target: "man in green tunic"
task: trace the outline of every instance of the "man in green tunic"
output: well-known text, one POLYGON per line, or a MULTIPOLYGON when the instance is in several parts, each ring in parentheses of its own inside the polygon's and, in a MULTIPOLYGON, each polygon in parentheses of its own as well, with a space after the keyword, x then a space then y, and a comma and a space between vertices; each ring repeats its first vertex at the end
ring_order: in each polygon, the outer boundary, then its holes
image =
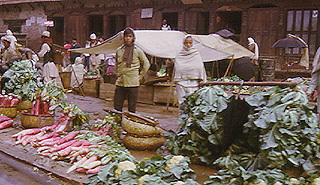
POLYGON ((127 99, 128 103, 128 111, 132 112, 136 112, 136 107, 138 96, 138 88, 140 85, 140 81, 146 73, 150 67, 150 63, 143 51, 134 44, 135 38, 134 31, 130 28, 126 28, 124 31, 124 44, 116 50, 116 61, 115 72, 117 76, 115 93, 114 100, 114 108, 119 111, 122 111, 124 100, 127 99))

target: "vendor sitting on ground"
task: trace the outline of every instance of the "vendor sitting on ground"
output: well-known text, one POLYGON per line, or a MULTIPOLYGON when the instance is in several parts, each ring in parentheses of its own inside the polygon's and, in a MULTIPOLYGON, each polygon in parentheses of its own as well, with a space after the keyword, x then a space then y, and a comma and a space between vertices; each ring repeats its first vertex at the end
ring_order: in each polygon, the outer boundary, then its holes
POLYGON ((199 89, 199 85, 201 81, 206 81, 206 74, 203 62, 200 54, 197 49, 193 48, 193 38, 188 34, 183 41, 183 48, 181 52, 179 52, 175 59, 174 68, 174 82, 176 83, 176 87, 179 105, 183 102, 183 97, 188 93, 192 93, 199 89))
POLYGON ((71 72, 71 79, 70 84, 71 88, 78 88, 83 82, 83 78, 86 73, 86 72, 83 62, 84 64, 84 59, 80 57, 76 57, 75 62, 74 64, 68 66, 65 70, 66 71, 71 72))

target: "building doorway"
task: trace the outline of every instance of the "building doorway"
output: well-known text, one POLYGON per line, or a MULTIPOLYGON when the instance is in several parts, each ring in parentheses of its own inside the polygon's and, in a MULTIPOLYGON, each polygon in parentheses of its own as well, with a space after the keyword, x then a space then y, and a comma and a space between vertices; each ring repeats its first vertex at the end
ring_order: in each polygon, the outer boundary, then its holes
POLYGON ((48 31, 50 31, 51 35, 51 37, 54 43, 63 46, 64 44, 64 39, 65 41, 64 34, 64 18, 62 17, 51 17, 47 19, 54 22, 54 26, 52 27, 48 27, 48 31))
POLYGON ((178 12, 165 12, 163 13, 162 14, 162 20, 165 19, 167 20, 167 22, 170 26, 172 30, 177 30, 178 28, 178 12))
POLYGON ((241 9, 235 6, 222 6, 224 7, 220 7, 216 12, 216 23, 217 31, 224 29, 227 29, 237 35, 240 35, 241 33, 242 19, 242 13, 241 9))
POLYGON ((108 31, 107 36, 109 37, 113 36, 119 32, 120 31, 125 29, 126 27, 126 15, 109 15, 108 18, 108 31))
POLYGON ((99 37, 99 36, 103 36, 104 35, 103 31, 104 26, 103 15, 88 15, 89 26, 88 29, 89 34, 94 33, 99 37))
POLYGON ((203 34, 201 35, 209 34, 209 12, 198 12, 197 19, 196 35, 197 34, 203 34))

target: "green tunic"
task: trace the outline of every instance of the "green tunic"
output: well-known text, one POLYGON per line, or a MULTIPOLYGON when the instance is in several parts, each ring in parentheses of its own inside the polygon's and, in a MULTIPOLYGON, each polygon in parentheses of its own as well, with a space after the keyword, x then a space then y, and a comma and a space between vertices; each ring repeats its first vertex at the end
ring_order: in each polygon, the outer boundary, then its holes
POLYGON ((146 73, 150 67, 150 63, 146 56, 142 50, 136 46, 134 46, 133 54, 133 58, 131 66, 129 67, 126 66, 126 61, 123 61, 124 49, 124 45, 120 47, 119 47, 116 52, 116 61, 115 72, 117 76, 116 84, 117 86, 128 87, 137 87, 140 85, 140 81, 146 73))

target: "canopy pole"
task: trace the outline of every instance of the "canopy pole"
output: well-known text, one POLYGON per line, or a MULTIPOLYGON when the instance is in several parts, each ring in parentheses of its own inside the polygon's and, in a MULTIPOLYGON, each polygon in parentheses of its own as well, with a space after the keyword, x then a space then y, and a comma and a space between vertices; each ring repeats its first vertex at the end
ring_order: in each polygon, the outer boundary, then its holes
POLYGON ((226 71, 225 72, 224 76, 222 77, 226 77, 228 75, 229 71, 231 71, 232 66, 235 59, 234 58, 234 54, 233 54, 228 66, 226 71))

